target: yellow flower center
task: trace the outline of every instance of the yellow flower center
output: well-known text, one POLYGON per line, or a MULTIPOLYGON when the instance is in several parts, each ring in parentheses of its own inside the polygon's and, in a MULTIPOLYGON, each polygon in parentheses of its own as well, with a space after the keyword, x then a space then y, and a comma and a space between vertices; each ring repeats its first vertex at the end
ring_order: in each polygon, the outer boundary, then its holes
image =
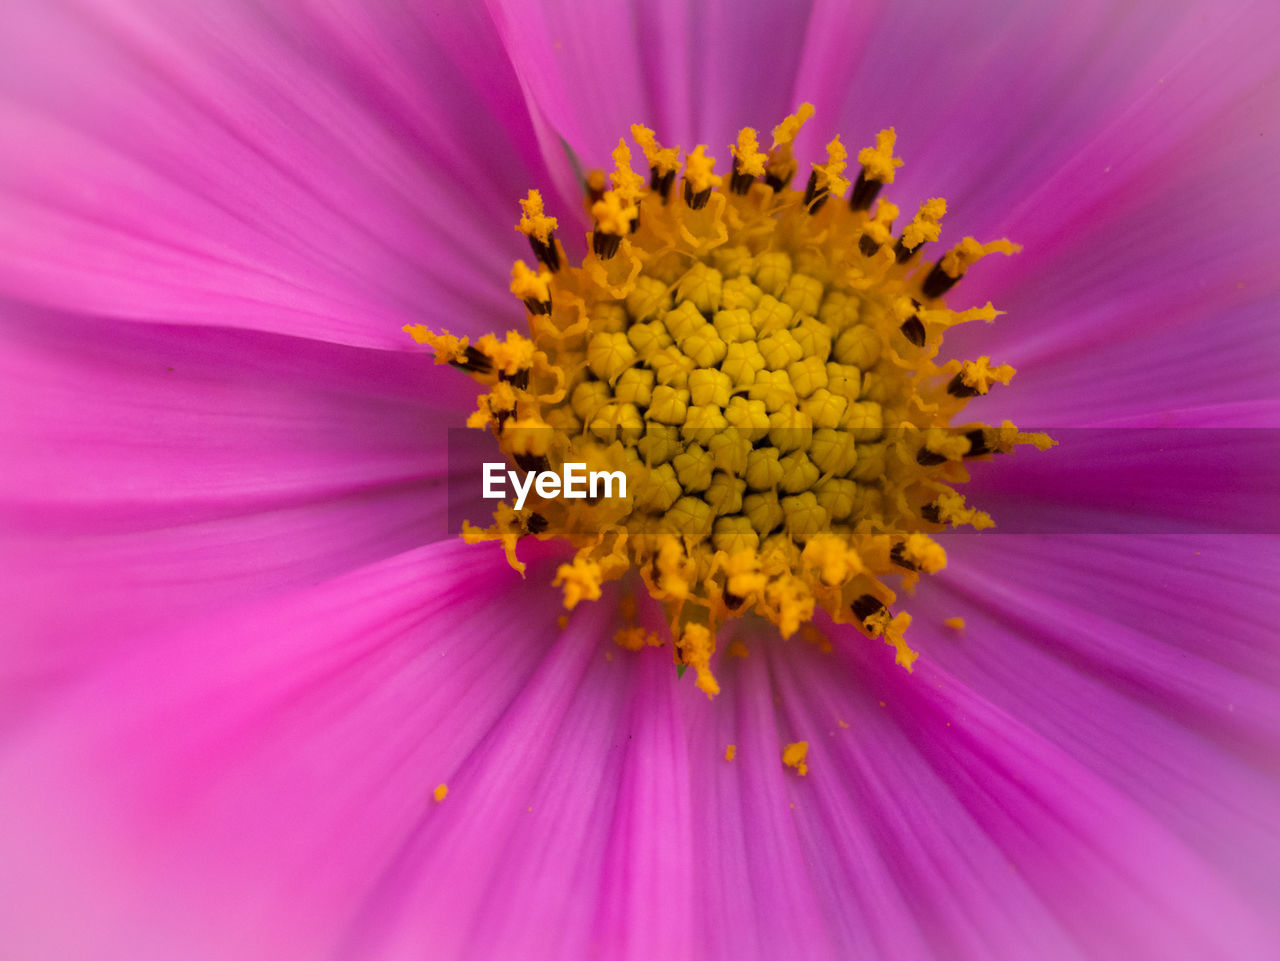
MULTIPOLYGON (((636 125, 631 131, 649 166, 648 179, 632 171, 630 148, 620 140, 609 182, 597 172, 586 179, 591 251, 579 266, 570 265, 537 191, 530 191, 517 229, 528 236, 537 264, 515 263, 510 290, 527 306, 528 332, 468 339, 414 325, 405 330, 488 387, 468 425, 491 431, 508 459, 521 471, 560 471, 566 463, 626 475, 626 496, 570 499, 531 489, 519 510, 501 503, 489 528, 464 528, 468 541, 499 539, 517 571, 516 542, 526 536, 567 539, 577 552, 556 574, 566 608, 601 596, 601 584, 631 575, 665 608, 678 663, 693 667, 708 696, 719 690, 711 669, 719 623, 751 613, 773 622, 785 638, 809 623, 818 609, 894 647, 897 662, 909 670, 917 656, 903 638, 911 615, 892 611, 900 589, 945 566, 946 554, 928 533, 956 526, 991 527, 989 515, 968 507, 952 485, 969 479, 962 461, 1008 451, 1017 443, 1049 448, 1051 439, 1004 425, 953 424, 968 400, 1010 380, 1015 370, 989 360, 937 362, 943 334, 955 324, 999 315, 992 305, 953 311, 941 299, 976 261, 993 252, 1015 253, 1016 244, 965 239, 933 263, 919 256, 926 242, 937 240, 946 202, 933 198, 895 235, 899 209, 877 195, 898 168, 892 128, 856 156, 862 170, 850 184, 847 149, 835 138, 801 190, 789 189, 797 169, 791 142, 814 111, 807 103, 776 127, 768 153, 750 127, 731 145, 732 170, 721 176, 703 145, 685 154, 660 146, 653 131, 636 125)), ((626 604, 617 642, 629 650, 663 642, 635 625, 634 603, 626 604)), ((803 745, 794 745, 792 764, 803 774, 803 745)))

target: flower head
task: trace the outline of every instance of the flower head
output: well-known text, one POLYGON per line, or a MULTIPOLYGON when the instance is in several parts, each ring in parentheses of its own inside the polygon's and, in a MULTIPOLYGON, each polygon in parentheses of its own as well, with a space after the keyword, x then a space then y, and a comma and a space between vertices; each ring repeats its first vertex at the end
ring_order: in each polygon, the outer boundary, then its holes
MULTIPOLYGON (((0 14, 0 393, 0 554, 4 649, 0 734, 0 939, 12 957, 165 959, 650 958, 1148 959, 1267 958, 1280 942, 1271 902, 1280 858, 1276 632, 1274 472, 1276 329, 1274 13, 1263 5, 722 5, 440 5, 31 0, 0 14), (516 578, 500 545, 467 545, 445 531, 449 465, 442 431, 476 411, 475 390, 430 362, 401 328, 449 329, 442 359, 524 367, 520 329, 579 263, 620 264, 659 215, 629 172, 649 167, 648 189, 709 218, 745 179, 828 192, 819 219, 872 192, 862 235, 912 251, 951 235, 1017 239, 1024 252, 981 262, 946 297, 956 307, 999 303, 1001 320, 947 331, 969 417, 1046 429, 1060 447, 973 466, 968 498, 1001 527, 942 538, 949 562, 912 601, 913 674, 847 624, 780 640, 741 626, 687 633, 686 659, 712 670, 717 699, 673 675, 664 619, 548 542, 520 543, 516 578), (806 122, 743 138, 743 126, 787 115, 801 95, 823 108, 806 122), (1069 508, 1050 533, 1002 533, 1048 505, 1069 508), (575 156, 597 168, 587 208, 575 156), (1252 428, 1247 444, 1204 428, 1252 428), (510 230, 519 197, 530 229, 510 230)), ((855 562, 828 542, 812 549, 809 571, 838 582, 855 562)), ((746 597, 761 574, 746 562, 723 573, 746 597)), ((980 247, 957 249, 935 284, 964 271, 980 247)))

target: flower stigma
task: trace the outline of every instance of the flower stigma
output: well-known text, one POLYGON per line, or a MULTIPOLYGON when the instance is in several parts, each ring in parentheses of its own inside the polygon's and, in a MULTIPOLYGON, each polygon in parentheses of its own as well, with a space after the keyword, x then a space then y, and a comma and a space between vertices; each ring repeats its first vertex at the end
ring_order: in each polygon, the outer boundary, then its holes
MULTIPOLYGON (((1009 452, 1015 445, 1053 446, 1045 434, 1020 432, 1014 425, 953 424, 969 400, 1010 382, 1015 370, 984 355, 973 361, 938 360, 943 336, 955 324, 999 316, 992 304, 957 311, 942 299, 982 257, 1020 249, 1006 238, 984 243, 968 236, 930 262, 920 252, 939 237, 946 201, 930 198, 899 230, 900 209, 879 194, 900 166, 892 127, 855 156, 860 169, 851 181, 848 151, 837 136, 798 190, 792 143, 814 108, 807 103, 775 128, 767 151, 753 128, 741 130, 724 175, 702 144, 685 153, 660 145, 653 130, 635 124, 630 131, 649 169, 637 174, 625 139, 613 150, 614 172, 587 176, 588 254, 572 265, 538 191, 529 191, 517 229, 530 240, 534 262, 516 261, 509 289, 526 306, 528 332, 470 339, 412 324, 404 330, 486 387, 467 426, 489 430, 510 462, 523 472, 558 470, 567 462, 627 474, 626 496, 567 500, 530 493, 520 510, 501 502, 488 528, 463 525, 467 542, 498 540, 517 571, 516 542, 525 537, 566 540, 576 552, 555 574, 567 609, 601 597, 603 584, 622 579, 661 602, 678 666, 695 668, 698 687, 713 697, 720 689, 711 667, 720 625, 752 614, 773 623, 784 638, 812 626, 817 611, 885 642, 908 672, 918 656, 904 638, 912 616, 895 608, 898 593, 946 565, 945 550, 929 535, 950 527, 992 528, 990 516, 968 506, 954 485, 968 481, 965 460, 1009 452)), ((634 599, 627 596, 616 642, 630 651, 664 643, 636 622, 634 599)), ((804 748, 791 745, 783 762, 804 773, 804 748)))

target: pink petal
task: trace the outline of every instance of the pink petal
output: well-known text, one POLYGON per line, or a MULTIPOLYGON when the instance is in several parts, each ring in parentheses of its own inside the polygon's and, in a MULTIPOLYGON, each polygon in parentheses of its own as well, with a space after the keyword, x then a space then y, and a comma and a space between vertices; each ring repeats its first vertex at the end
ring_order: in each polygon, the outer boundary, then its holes
POLYGON ((381 4, 338 9, 272 5, 269 9, 228 2, 181 7, 140 1, 64 11, 61 4, 28 5, 9 20, 0 65, 0 137, 14 145, 0 163, 0 291, 49 305, 144 320, 241 326, 354 344, 406 347, 402 324, 445 317, 455 327, 483 331, 523 316, 506 290, 509 262, 529 252, 512 227, 518 217, 517 198, 546 180, 513 77, 484 12, 461 8, 408 11, 381 4))
POLYGON ((466 377, 433 367, 427 357, 344 347, 256 333, 78 319, 10 305, 3 309, 7 341, 0 353, 0 455, 7 466, 0 479, 5 567, 4 601, 12 642, 7 668, 30 681, 74 667, 83 660, 112 655, 138 631, 326 577, 444 536, 445 421, 459 420, 468 405, 466 377))
MULTIPOLYGON (((360 916, 386 901, 379 888, 396 877, 398 860, 423 830, 439 838, 472 805, 486 802, 470 790, 471 753, 514 705, 528 699, 538 675, 564 684, 567 676, 546 652, 555 644, 554 597, 540 587, 542 616, 528 619, 529 599, 502 593, 518 580, 499 552, 452 543, 393 558, 330 582, 180 630, 140 639, 92 682, 62 695, 58 705, 6 740, 2 756, 5 872, 0 922, 14 956, 174 958, 307 958, 328 955, 360 929, 360 916), (436 806, 431 793, 443 781, 453 788, 447 802, 436 806)), ((573 631, 560 646, 567 654, 582 647, 583 632, 573 631)), ((505 724, 499 728, 529 736, 531 728, 505 724)), ((449 932, 471 919, 451 916, 449 932)), ((524 796, 506 797, 523 812, 524 796)))

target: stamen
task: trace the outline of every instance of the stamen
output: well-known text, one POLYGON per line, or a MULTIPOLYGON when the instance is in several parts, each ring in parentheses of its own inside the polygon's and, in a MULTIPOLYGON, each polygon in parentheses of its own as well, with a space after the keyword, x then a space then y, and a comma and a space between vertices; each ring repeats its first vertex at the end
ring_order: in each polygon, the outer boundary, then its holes
MULTIPOLYGON (((674 660, 709 697, 716 694, 717 629, 726 619, 756 616, 827 649, 831 642, 811 624, 818 610, 892 646, 896 663, 910 671, 918 655, 904 640, 911 615, 891 612, 897 592, 945 566, 947 556, 925 531, 958 526, 991 527, 991 517, 969 507, 951 485, 967 480, 963 462, 1028 444, 1044 450, 1054 443, 1044 435, 1020 432, 1013 424, 950 426, 968 400, 1012 379, 1014 368, 978 360, 938 362, 943 336, 955 324, 997 318, 993 305, 952 311, 939 298, 984 255, 1017 251, 1007 239, 982 244, 968 237, 934 264, 912 265, 921 246, 938 239, 945 201, 929 199, 895 239, 896 205, 875 197, 899 167, 892 127, 857 155, 862 168, 848 204, 826 202, 849 191, 846 150, 837 136, 827 144, 827 161, 814 164, 804 192, 788 190, 796 169, 793 140, 814 109, 806 103, 774 129, 771 150, 763 152, 755 129, 743 128, 732 148, 732 172, 722 179, 703 145, 684 156, 681 200, 670 201, 681 151, 660 146, 653 131, 636 124, 631 131, 650 168, 648 180, 631 168, 631 149, 624 140, 612 151, 613 172, 589 175, 585 187, 592 251, 580 266, 566 265, 539 192, 529 191, 518 229, 529 238, 538 263, 513 265, 510 290, 525 306, 529 333, 468 339, 414 325, 404 328, 443 362, 467 371, 486 388, 467 424, 491 431, 510 463, 523 472, 561 471, 569 462, 627 477, 626 496, 548 497, 525 476, 520 511, 501 503, 488 530, 464 525, 465 541, 498 540, 517 571, 516 546, 523 537, 566 539, 576 552, 555 574, 567 609, 604 596, 605 585, 630 574, 664 610, 674 660)), ((638 625, 630 593, 614 641, 628 651, 662 645, 664 639, 638 625)), ((783 761, 804 774, 806 744, 789 745, 783 761)))

